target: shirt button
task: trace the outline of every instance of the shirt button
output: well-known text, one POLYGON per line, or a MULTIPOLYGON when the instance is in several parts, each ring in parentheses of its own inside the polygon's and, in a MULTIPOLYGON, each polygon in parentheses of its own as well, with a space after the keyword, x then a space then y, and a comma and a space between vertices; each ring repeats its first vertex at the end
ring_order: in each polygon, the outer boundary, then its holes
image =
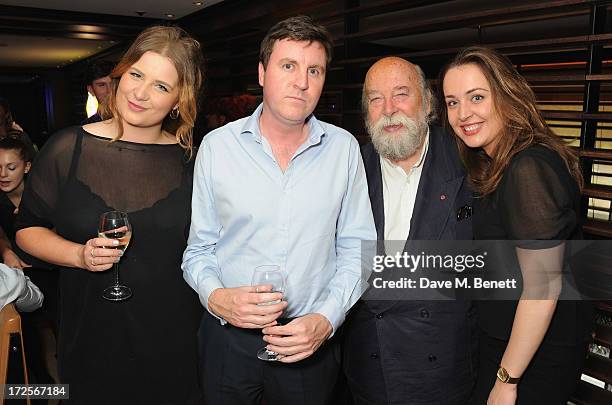
POLYGON ((437 357, 434 355, 429 355, 428 360, 431 362, 433 362, 437 360, 437 357))
POLYGON ((380 313, 376 315, 377 320, 378 319, 382 319, 384 315, 382 314, 384 313, 380 313))
POLYGON ((428 311, 424 309, 422 310, 421 310, 420 314, 422 318, 429 318, 430 315, 428 311))
POLYGON ((371 353, 370 356, 372 359, 376 359, 378 358, 378 354, 376 353, 371 353))

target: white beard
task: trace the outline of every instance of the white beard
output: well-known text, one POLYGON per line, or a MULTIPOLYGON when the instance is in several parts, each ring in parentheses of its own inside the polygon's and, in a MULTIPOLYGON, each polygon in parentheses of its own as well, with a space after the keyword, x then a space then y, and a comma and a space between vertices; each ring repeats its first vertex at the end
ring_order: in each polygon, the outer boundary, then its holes
POLYGON ((392 117, 382 116, 376 122, 372 123, 368 118, 366 125, 369 134, 376 151, 382 156, 392 161, 398 161, 407 159, 414 154, 423 143, 427 133, 428 125, 425 119, 421 118, 413 119, 402 113, 396 113, 392 117), (389 133, 384 130, 385 126, 402 125, 401 129, 393 133, 389 133))

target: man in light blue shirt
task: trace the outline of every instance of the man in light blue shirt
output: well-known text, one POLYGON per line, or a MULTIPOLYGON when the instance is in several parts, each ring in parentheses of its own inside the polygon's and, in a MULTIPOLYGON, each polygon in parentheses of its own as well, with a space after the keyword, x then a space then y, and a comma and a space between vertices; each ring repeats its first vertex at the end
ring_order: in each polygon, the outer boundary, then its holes
POLYGON ((332 337, 344 320, 345 314, 361 295, 365 282, 362 272, 361 246, 362 240, 376 240, 376 234, 368 195, 366 179, 358 144, 352 135, 340 128, 317 120, 312 114, 320 97, 332 51, 331 39, 326 29, 304 16, 290 18, 273 26, 262 42, 260 53, 259 82, 263 89, 263 102, 252 116, 238 120, 208 134, 199 149, 195 171, 191 230, 183 261, 184 276, 210 314, 205 314, 200 332, 203 387, 206 403, 259 403, 263 396, 268 404, 305 403, 322 404, 328 401, 338 373, 338 345, 332 337), (254 269, 262 265, 279 265, 286 278, 285 293, 271 292, 271 285, 251 285, 254 269), (284 365, 267 363, 257 359, 257 350, 264 346, 276 353, 284 365), (282 299, 281 303, 258 305, 282 299))

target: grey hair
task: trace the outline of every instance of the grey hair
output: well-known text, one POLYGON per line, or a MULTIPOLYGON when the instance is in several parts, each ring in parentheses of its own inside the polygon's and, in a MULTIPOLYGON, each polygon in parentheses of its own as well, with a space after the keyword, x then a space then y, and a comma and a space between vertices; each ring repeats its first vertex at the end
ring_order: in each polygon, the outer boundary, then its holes
MULTIPOLYGON (((427 124, 428 124, 437 117, 437 109, 432 89, 423 71, 420 66, 416 64, 412 64, 416 71, 419 82, 422 98, 422 107, 425 108, 428 104, 431 110, 425 117, 427 124)), ((362 89, 361 104, 363 116, 367 124, 368 114, 368 103, 366 91, 365 80, 362 89)))

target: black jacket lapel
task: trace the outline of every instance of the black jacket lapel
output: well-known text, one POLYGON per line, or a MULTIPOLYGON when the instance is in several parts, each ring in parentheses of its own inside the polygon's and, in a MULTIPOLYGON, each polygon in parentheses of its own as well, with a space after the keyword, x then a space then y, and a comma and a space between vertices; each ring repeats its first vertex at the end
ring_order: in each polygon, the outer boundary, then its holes
POLYGON ((362 147, 362 154, 367 180, 370 200, 377 232, 377 240, 384 240, 384 204, 383 199, 382 176, 380 164, 380 158, 378 154, 371 143, 369 143, 362 147))
POLYGON ((441 137, 449 135, 432 126, 429 139, 429 146, 422 171, 413 212, 408 240, 436 240, 440 238, 449 220, 454 219, 455 202, 464 180, 464 176, 449 160, 441 137))

